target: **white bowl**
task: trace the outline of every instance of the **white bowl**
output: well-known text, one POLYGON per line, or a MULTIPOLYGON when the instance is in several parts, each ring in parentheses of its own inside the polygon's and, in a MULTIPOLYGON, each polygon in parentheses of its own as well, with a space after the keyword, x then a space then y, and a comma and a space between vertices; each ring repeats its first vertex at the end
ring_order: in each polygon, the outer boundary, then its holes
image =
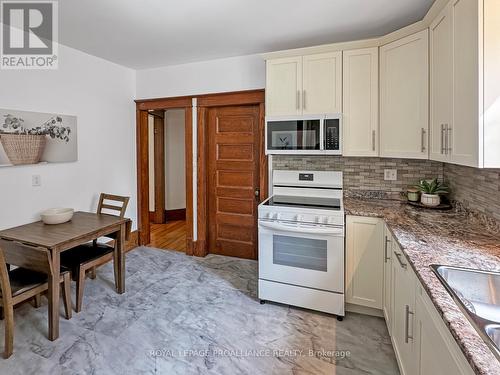
POLYGON ((46 224, 51 224, 51 225, 64 223, 69 221, 73 218, 74 210, 70 208, 53 208, 45 211, 41 213, 41 217, 42 221, 46 224))

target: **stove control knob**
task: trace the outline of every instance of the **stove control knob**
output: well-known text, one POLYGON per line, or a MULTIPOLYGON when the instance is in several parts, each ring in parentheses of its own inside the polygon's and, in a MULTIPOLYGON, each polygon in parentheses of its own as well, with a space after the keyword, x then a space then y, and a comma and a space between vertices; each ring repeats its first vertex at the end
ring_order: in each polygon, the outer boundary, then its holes
POLYGON ((328 217, 324 216, 326 217, 321 218, 324 220, 322 220, 323 224, 328 224, 328 217))
POLYGON ((303 215, 299 215, 301 214, 297 215, 296 216, 296 221, 299 222, 303 221, 303 215))

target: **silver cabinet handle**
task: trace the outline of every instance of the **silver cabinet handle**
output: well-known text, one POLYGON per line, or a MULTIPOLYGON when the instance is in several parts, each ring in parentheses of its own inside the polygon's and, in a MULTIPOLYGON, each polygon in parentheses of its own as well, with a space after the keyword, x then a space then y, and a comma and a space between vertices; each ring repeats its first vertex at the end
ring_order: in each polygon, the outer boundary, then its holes
POLYGON ((448 124, 445 124, 444 136, 445 142, 445 153, 447 156, 448 152, 448 124))
POLYGON ((413 315, 415 314, 411 311, 410 310, 409 305, 405 305, 405 343, 408 343, 410 338, 411 339, 413 340, 413 335, 410 336, 409 331, 409 325, 410 315, 414 316, 413 315))
POLYGON ((421 152, 425 152, 426 149, 425 144, 425 139, 426 131, 423 127, 421 130, 421 152))
POLYGON ((302 107, 305 111, 306 107, 306 92, 307 91, 303 90, 302 101, 302 107))
POLYGON ((446 140, 447 138, 446 144, 447 142, 447 153, 451 154, 452 148, 452 141, 451 143, 452 137, 452 128, 451 126, 447 124, 447 133, 446 140))
POLYGON ((375 151, 376 147, 375 141, 376 135, 376 131, 374 130, 372 130, 372 151, 375 151))
POLYGON ((388 243, 392 242, 391 241, 388 237, 389 236, 385 236, 385 248, 384 253, 385 251, 384 257, 384 261, 386 264, 389 259, 390 261, 390 258, 388 256, 388 243))
POLYGON ((296 97, 296 109, 300 109, 300 90, 297 90, 296 97))
POLYGON ((441 154, 444 154, 445 152, 444 141, 445 125, 443 124, 441 124, 441 154))
POLYGON ((395 254, 398 261, 401 267, 405 269, 407 268, 407 263, 405 263, 401 260, 402 254, 400 253, 394 252, 394 254, 395 254))

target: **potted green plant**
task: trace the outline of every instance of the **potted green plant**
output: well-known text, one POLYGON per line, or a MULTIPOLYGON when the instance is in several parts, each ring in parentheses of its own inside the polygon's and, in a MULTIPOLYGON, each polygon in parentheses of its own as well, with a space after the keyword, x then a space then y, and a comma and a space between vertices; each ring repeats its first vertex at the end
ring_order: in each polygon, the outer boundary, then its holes
POLYGON ((54 116, 49 119, 39 126, 31 128, 23 127, 24 119, 8 114, 4 116, 4 123, 0 130, 0 141, 8 158, 13 165, 34 164, 38 163, 40 160, 46 145, 46 137, 49 136, 53 139, 57 139, 68 142, 71 128, 63 126, 63 119, 59 116, 54 116))
POLYGON ((421 203, 426 206, 433 207, 438 206, 441 201, 440 196, 449 192, 448 186, 446 186, 436 178, 432 180, 422 180, 416 186, 421 192, 421 203))

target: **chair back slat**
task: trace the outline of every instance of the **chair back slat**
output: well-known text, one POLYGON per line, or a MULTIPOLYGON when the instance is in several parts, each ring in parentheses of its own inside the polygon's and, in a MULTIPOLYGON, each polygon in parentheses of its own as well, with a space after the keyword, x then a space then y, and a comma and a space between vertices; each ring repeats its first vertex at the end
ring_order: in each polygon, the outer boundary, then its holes
POLYGON ((37 247, 33 247, 28 245, 13 241, 4 240, 0 240, 0 247, 3 251, 5 263, 47 274, 48 275, 52 275, 52 271, 49 251, 46 249, 37 247))
POLYGON ((103 193, 101 193, 97 210, 97 214, 107 213, 102 211, 105 210, 113 211, 117 212, 116 216, 123 218, 125 215, 126 210, 129 201, 129 197, 115 195, 103 193))

